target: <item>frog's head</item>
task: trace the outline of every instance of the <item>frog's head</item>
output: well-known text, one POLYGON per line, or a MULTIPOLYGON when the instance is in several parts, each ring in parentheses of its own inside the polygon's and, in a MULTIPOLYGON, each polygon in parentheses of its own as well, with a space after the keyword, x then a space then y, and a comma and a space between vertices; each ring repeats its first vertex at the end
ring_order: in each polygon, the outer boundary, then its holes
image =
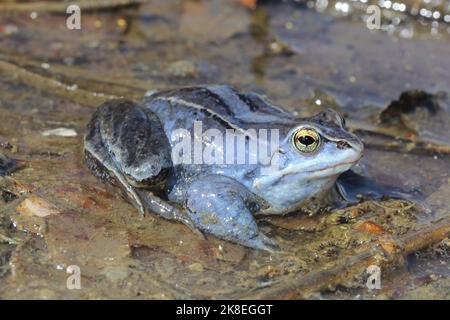
MULTIPOLYGON (((302 194, 297 196, 306 199, 315 195, 332 185, 340 174, 349 169, 362 157, 363 145, 359 138, 344 128, 344 120, 338 113, 331 109, 327 109, 312 117, 303 119, 294 127, 290 129, 285 137, 281 139, 279 149, 273 153, 271 169, 255 180, 255 187, 260 190, 275 185, 290 186, 290 188, 304 187, 302 194)), ((304 199, 294 199, 299 201, 304 199)), ((291 189, 286 188, 287 192, 291 189)))

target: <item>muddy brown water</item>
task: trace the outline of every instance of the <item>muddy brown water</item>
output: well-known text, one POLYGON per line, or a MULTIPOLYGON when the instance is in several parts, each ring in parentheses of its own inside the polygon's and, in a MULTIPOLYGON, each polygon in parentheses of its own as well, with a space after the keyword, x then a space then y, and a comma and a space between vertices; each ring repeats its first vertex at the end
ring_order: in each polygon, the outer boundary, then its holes
POLYGON ((334 299, 347 298, 388 299, 429 298, 448 299, 450 291, 449 277, 450 139, 450 104, 446 93, 450 87, 448 26, 441 22, 437 31, 409 16, 394 26, 395 32, 368 29, 360 12, 344 15, 328 10, 314 10, 312 4, 263 2, 254 9, 247 8, 238 1, 168 1, 156 0, 136 6, 82 13, 82 30, 67 30, 64 13, 0 11, 0 153, 17 161, 18 169, 0 179, 0 297, 6 299, 29 298, 90 298, 159 299, 182 298, 244 298, 248 297, 334 299), (229 83, 242 90, 252 90, 267 95, 271 100, 300 115, 310 115, 329 105, 346 115, 349 127, 364 139, 367 151, 357 171, 379 183, 400 188, 417 199, 417 203, 386 198, 381 200, 362 200, 359 204, 310 216, 299 213, 259 221, 261 229, 279 242, 283 250, 273 254, 248 249, 208 236, 206 241, 199 239, 184 226, 151 215, 141 219, 119 192, 93 177, 84 166, 82 151, 84 128, 95 106, 111 96, 142 97, 147 90, 205 83, 229 83), (378 290, 367 290, 368 265, 379 265, 382 272, 382 287, 378 290), (81 271, 81 290, 67 289, 67 267, 77 265, 81 271), (64 127, 65 137, 49 131, 64 127), (404 28, 416 31, 405 37, 404 28))

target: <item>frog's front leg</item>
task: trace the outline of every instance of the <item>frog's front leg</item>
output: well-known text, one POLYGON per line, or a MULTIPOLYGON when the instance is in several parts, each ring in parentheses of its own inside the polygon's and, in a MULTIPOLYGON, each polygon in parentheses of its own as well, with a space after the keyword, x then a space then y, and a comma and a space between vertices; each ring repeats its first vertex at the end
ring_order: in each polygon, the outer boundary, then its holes
POLYGON ((238 243, 248 247, 270 251, 274 251, 277 247, 275 242, 260 232, 249 207, 255 205, 254 196, 241 184, 229 178, 217 175, 209 175, 198 179, 190 185, 187 191, 186 205, 191 219, 202 231, 212 234, 222 239, 238 243))

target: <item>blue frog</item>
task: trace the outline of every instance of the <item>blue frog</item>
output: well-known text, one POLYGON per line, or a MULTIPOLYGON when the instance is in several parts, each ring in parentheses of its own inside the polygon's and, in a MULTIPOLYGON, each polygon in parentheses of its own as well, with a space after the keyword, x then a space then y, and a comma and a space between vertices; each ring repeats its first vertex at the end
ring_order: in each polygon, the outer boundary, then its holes
POLYGON ((298 210, 312 202, 316 202, 333 187, 338 176, 356 164, 363 154, 363 144, 359 138, 346 130, 343 118, 330 108, 310 118, 299 118, 255 93, 242 93, 227 85, 211 85, 156 91, 137 102, 125 99, 117 99, 106 102, 97 109, 87 127, 84 146, 87 165, 95 175, 121 187, 140 213, 153 212, 165 218, 181 221, 195 232, 204 232, 248 247, 272 251, 277 247, 276 242, 261 232, 255 220, 255 216, 284 214, 298 210), (248 161, 260 157, 269 161, 248 161), (203 131, 196 131, 200 125, 203 131))

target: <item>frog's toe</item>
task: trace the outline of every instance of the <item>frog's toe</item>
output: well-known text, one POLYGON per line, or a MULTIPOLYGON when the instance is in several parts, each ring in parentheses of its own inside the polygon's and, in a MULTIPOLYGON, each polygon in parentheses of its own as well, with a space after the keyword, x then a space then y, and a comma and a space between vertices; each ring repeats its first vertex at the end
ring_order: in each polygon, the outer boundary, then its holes
POLYGON ((202 240, 206 240, 206 238, 204 234, 202 232, 189 217, 185 216, 181 217, 178 217, 174 219, 178 220, 187 226, 198 238, 202 240))
POLYGON ((168 202, 160 198, 149 191, 141 189, 136 189, 142 200, 144 201, 146 209, 166 219, 179 221, 186 225, 193 233, 201 239, 204 240, 206 239, 203 233, 199 229, 191 218, 186 214, 179 210, 174 206, 168 202))
POLYGON ((274 240, 261 233, 259 233, 254 237, 249 239, 246 245, 250 247, 255 249, 264 250, 269 252, 272 253, 276 252, 280 250, 278 243, 274 240))

